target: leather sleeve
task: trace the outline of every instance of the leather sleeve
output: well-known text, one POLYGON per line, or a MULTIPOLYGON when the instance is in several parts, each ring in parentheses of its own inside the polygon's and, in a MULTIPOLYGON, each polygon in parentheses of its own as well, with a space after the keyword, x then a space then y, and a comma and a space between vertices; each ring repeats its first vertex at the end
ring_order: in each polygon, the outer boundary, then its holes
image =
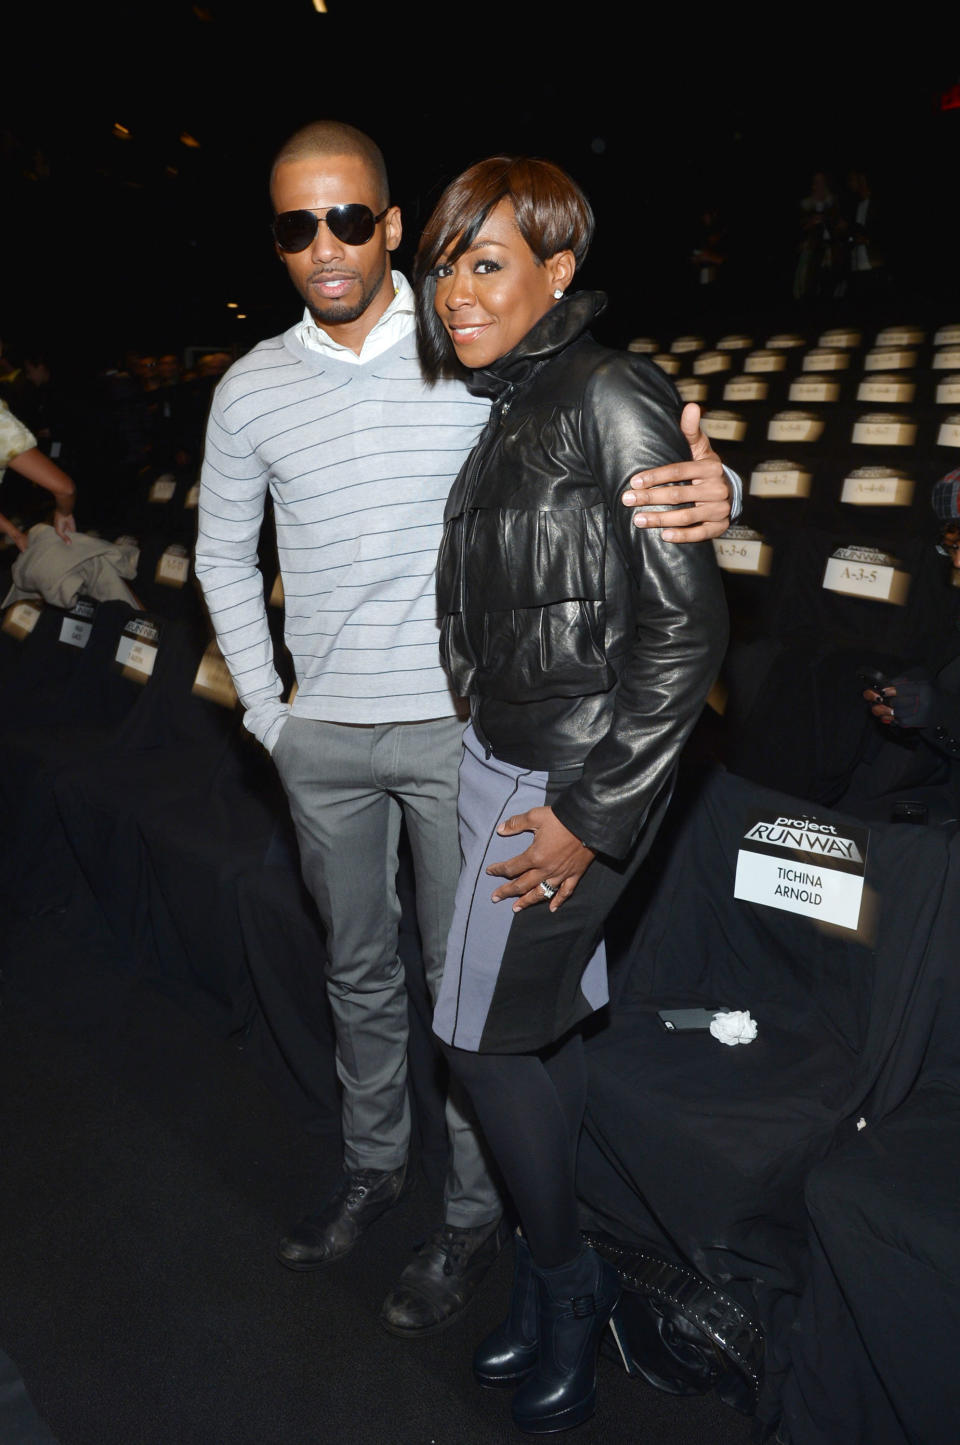
POLYGON ((676 545, 663 541, 660 530, 633 527, 632 513, 618 498, 635 472, 689 457, 689 448, 679 428, 680 403, 670 382, 647 358, 613 354, 595 369, 587 384, 581 416, 581 442, 585 458, 608 503, 611 539, 627 562, 634 593, 635 625, 629 650, 615 662, 618 680, 611 728, 587 755, 582 778, 559 796, 552 808, 565 826, 597 852, 625 857, 642 827, 651 804, 669 780, 720 666, 729 636, 726 603, 711 541, 676 545))

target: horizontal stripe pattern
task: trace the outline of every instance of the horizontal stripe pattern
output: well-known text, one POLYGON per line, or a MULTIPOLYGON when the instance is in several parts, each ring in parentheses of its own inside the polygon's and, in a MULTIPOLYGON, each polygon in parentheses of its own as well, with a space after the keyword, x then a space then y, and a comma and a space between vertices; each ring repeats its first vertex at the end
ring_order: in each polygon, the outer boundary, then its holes
POLYGON ((222 651, 255 734, 270 747, 285 714, 267 621, 257 550, 267 491, 272 497, 285 599, 285 637, 299 680, 294 713, 333 722, 411 721, 450 714, 454 708, 439 657, 434 573, 446 498, 453 479, 486 420, 489 404, 454 381, 425 385, 409 337, 367 364, 349 366, 301 347, 292 330, 261 344, 231 368, 216 390, 208 423, 200 496, 196 568, 222 651))

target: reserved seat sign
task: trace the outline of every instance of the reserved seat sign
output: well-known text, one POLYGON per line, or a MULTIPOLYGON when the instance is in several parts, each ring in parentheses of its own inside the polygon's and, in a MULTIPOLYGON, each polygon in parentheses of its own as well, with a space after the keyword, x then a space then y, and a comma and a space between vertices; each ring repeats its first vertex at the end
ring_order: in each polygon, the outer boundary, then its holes
POLYGON ((858 927, 862 900, 869 831, 846 823, 841 828, 810 817, 793 818, 772 813, 753 813, 748 818, 737 861, 734 897, 854 930, 858 927))

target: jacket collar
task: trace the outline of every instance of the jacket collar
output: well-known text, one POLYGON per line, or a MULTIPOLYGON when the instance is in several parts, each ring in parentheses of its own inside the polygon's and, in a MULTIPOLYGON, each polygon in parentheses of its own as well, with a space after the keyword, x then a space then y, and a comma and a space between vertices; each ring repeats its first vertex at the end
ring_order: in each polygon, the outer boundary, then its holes
POLYGON ((606 297, 603 292, 583 291, 563 298, 544 315, 515 347, 488 367, 471 372, 465 381, 471 393, 490 397, 497 401, 510 394, 539 371, 545 363, 580 337, 606 308, 606 297))

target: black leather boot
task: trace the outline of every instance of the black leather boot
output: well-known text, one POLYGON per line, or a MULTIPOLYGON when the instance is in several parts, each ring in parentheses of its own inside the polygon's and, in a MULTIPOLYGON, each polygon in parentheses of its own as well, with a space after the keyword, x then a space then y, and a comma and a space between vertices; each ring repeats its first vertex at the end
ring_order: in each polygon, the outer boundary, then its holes
POLYGON ((532 1434, 554 1433, 575 1427, 590 1418, 595 1409, 597 1358, 601 1336, 620 1298, 620 1280, 615 1268, 587 1246, 572 1264, 548 1270, 533 1269, 537 1290, 538 1361, 534 1370, 517 1391, 512 1402, 512 1417, 522 1431, 532 1434))
POLYGON ((505 1320, 478 1347, 474 1355, 473 1368, 476 1379, 482 1386, 493 1387, 517 1386, 529 1375, 537 1363, 538 1351, 537 1320, 537 1293, 532 1260, 526 1241, 518 1231, 514 1237, 514 1275, 509 1311, 505 1320))

